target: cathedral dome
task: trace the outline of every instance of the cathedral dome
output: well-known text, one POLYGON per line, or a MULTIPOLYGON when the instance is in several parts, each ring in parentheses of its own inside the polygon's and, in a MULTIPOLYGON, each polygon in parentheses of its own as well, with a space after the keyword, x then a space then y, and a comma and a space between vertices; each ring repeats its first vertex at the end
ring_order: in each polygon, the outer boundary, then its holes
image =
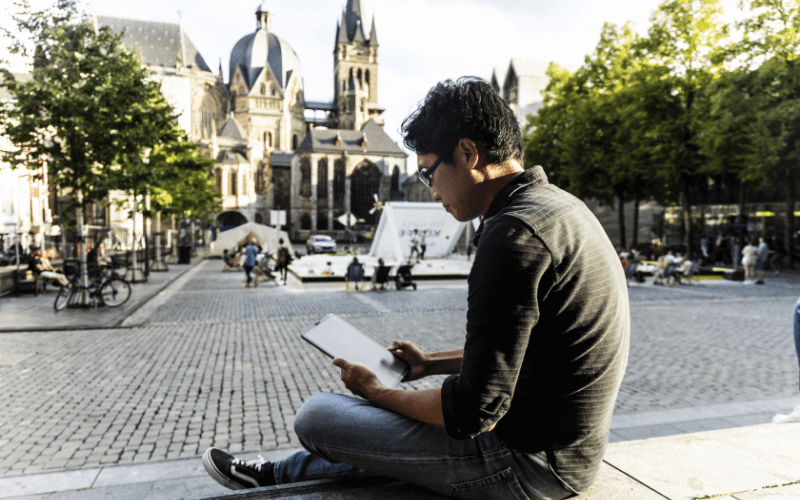
POLYGON ((236 43, 231 53, 230 59, 229 76, 232 77, 237 67, 240 67, 250 89, 264 68, 270 67, 278 80, 281 89, 285 89, 291 74, 297 75, 302 89, 302 81, 299 60, 295 52, 287 42, 269 31, 269 14, 266 10, 266 6, 262 4, 258 9, 256 14, 259 21, 257 30, 253 33, 245 36, 236 43))

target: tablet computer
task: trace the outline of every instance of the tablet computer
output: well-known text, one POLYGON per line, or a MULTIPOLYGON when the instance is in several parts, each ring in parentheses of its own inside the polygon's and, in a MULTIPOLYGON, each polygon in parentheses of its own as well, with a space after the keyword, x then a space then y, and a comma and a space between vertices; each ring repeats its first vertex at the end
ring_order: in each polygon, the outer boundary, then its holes
POLYGON ((329 314, 300 335, 304 339, 331 358, 343 358, 349 361, 364 365, 376 374, 381 383, 390 387, 396 387, 409 371, 409 365, 395 356, 386 348, 335 314, 329 314))

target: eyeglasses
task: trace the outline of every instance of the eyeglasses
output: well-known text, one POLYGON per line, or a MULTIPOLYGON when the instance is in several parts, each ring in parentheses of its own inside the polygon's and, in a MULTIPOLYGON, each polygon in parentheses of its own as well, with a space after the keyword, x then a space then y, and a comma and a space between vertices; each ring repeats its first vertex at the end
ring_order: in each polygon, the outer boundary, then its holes
POLYGON ((423 184, 430 188, 432 183, 432 175, 434 171, 439 165, 443 161, 440 156, 435 162, 428 167, 423 169, 418 172, 418 177, 423 184))

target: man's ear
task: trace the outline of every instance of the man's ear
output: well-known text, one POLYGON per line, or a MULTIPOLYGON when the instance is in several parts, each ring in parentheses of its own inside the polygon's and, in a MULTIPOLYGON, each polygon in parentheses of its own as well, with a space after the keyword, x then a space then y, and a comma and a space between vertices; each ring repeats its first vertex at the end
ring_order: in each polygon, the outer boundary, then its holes
POLYGON ((466 162, 470 169, 474 168, 477 164, 478 160, 478 150, 477 146, 473 140, 467 138, 463 138, 459 140, 457 147, 459 151, 464 157, 466 162))

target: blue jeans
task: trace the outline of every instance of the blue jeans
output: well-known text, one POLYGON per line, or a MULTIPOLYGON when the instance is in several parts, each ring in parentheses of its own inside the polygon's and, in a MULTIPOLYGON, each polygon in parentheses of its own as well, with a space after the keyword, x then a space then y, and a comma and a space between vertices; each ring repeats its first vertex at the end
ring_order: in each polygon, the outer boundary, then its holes
POLYGON ((794 309, 793 316, 794 338, 798 360, 798 364, 800 365, 800 299, 798 299, 794 309))
POLYGON ((574 494, 564 488, 549 468, 543 453, 531 455, 512 449, 497 439, 494 432, 483 433, 474 439, 456 440, 449 437, 444 427, 423 423, 395 413, 375 407, 363 400, 338 394, 320 393, 310 398, 298 411, 294 424, 295 432, 306 449, 274 464, 274 473, 278 484, 355 474, 364 471, 405 480, 455 498, 472 499, 560 500, 574 494))

